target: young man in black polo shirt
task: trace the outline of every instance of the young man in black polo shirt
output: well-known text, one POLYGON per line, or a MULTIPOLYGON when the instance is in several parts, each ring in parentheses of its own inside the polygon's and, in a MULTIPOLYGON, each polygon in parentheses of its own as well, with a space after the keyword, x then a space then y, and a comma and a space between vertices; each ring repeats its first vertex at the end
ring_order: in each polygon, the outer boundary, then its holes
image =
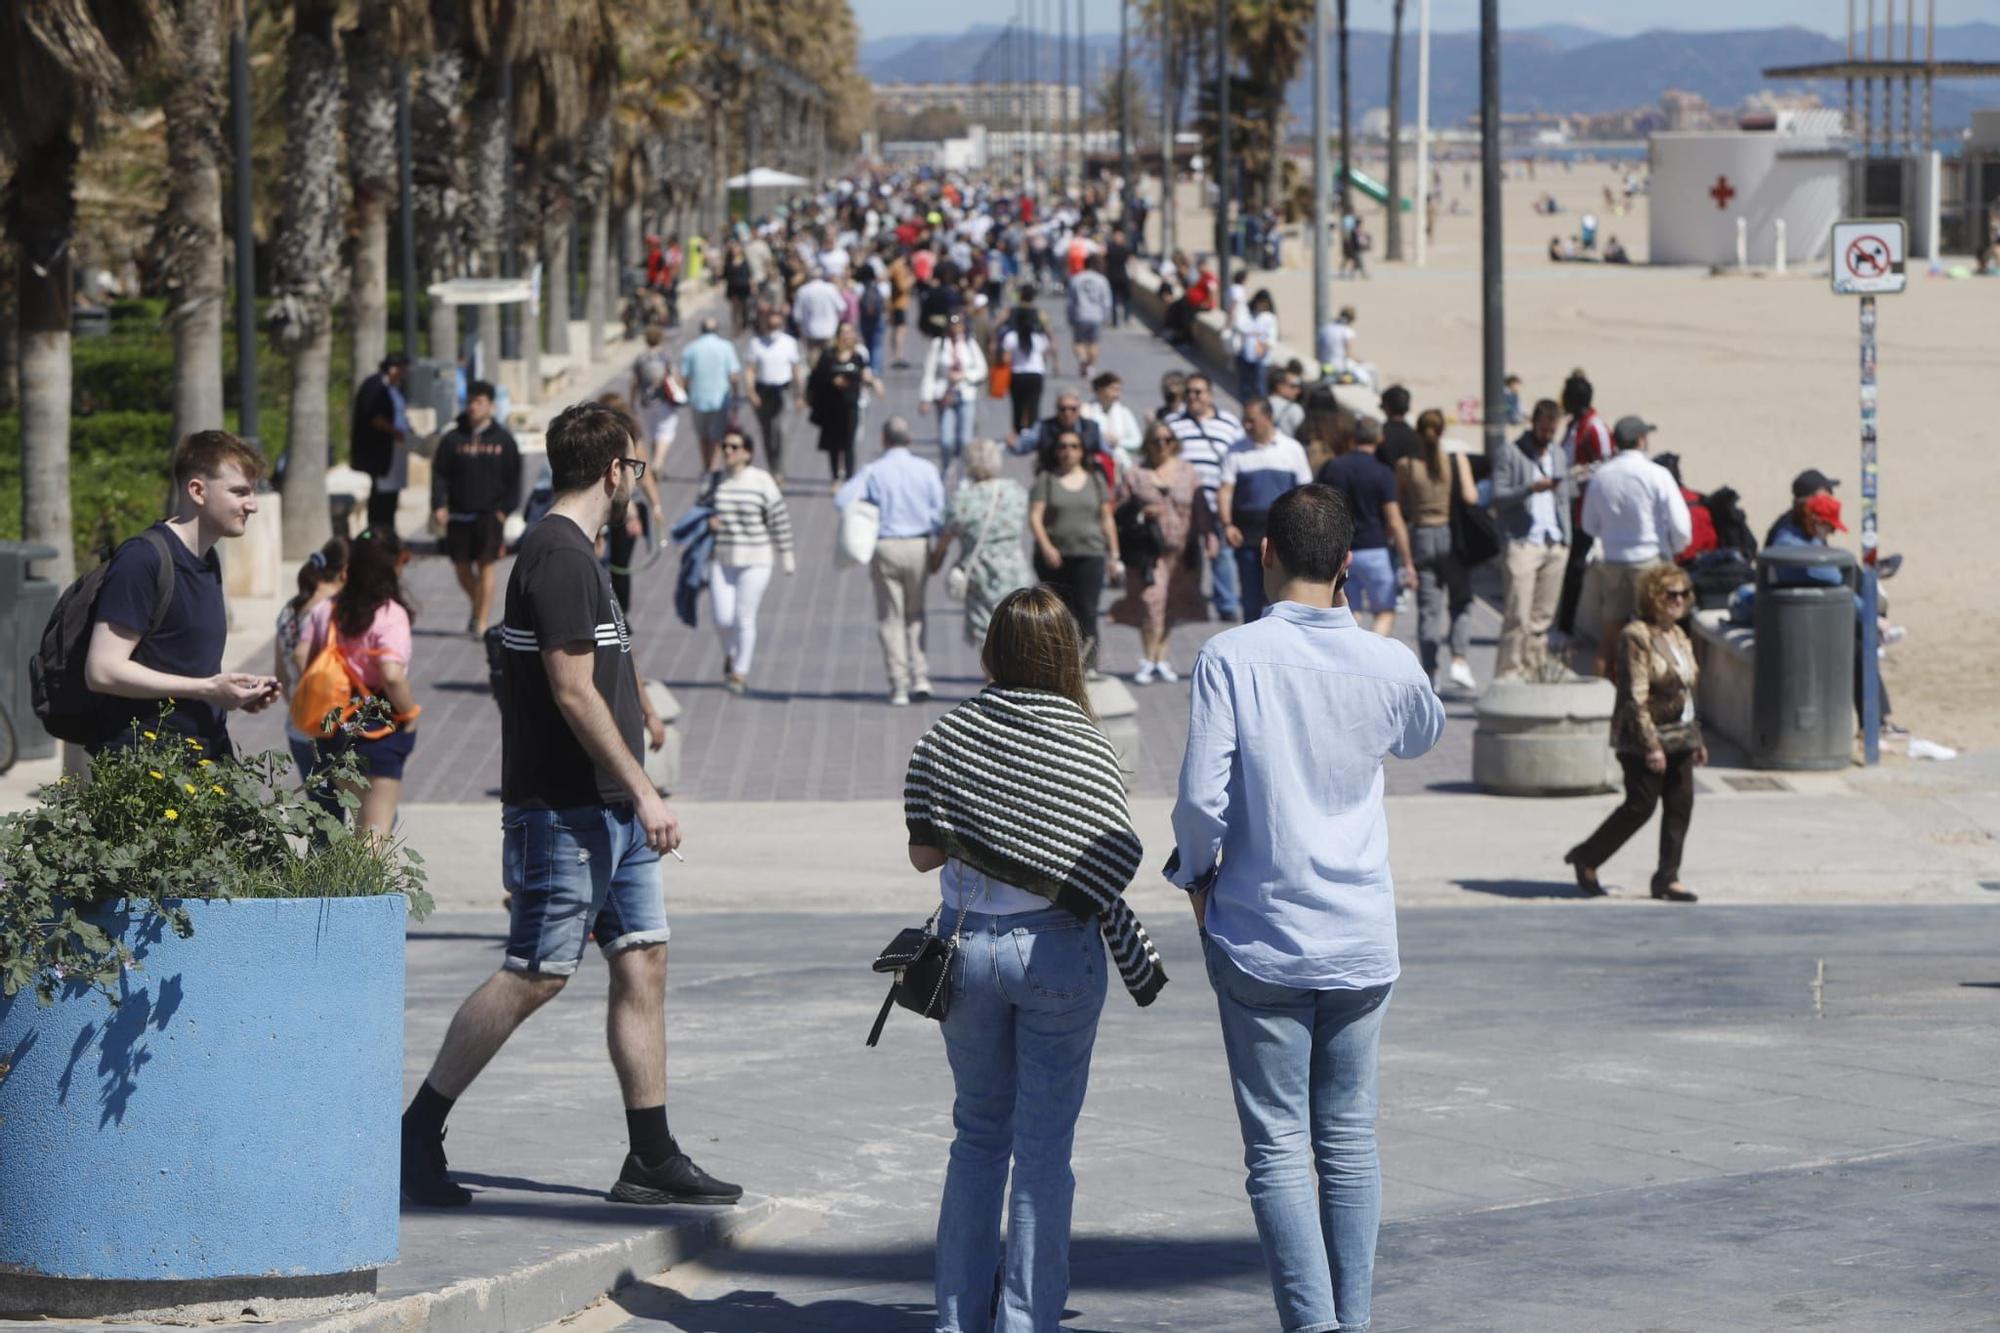
POLYGON ((495 388, 486 381, 474 381, 469 385, 466 411, 440 441, 432 464, 431 500, 437 524, 443 529, 444 547, 472 607, 467 629, 475 637, 485 634, 494 589, 496 565, 503 550, 505 521, 520 499, 521 452, 511 433, 494 419, 495 388))
POLYGON ((639 758, 648 727, 655 749, 664 743, 663 729, 643 703, 624 614, 594 553, 594 536, 608 523, 620 523, 645 464, 626 415, 601 403, 569 407, 548 428, 547 447, 556 499, 550 511, 522 540, 508 585, 504 613, 503 878, 511 896, 512 918, 504 963, 458 1010, 425 1083, 402 1119, 402 1189, 412 1203, 463 1206, 472 1196, 448 1176, 442 1144, 443 1122, 451 1107, 520 1024, 561 990, 580 962, 591 933, 610 969, 609 1053, 623 1093, 631 1147, 610 1199, 635 1204, 734 1204, 743 1191, 697 1168, 673 1140, 666 1117, 664 991, 668 930, 659 859, 681 842, 676 819, 646 777, 639 758))
POLYGON ((221 670, 228 625, 216 541, 242 535, 257 508, 256 487, 265 463, 257 449, 226 431, 203 431, 183 439, 173 455, 174 516, 153 526, 174 563, 173 591, 164 620, 151 628, 159 591, 160 552, 151 538, 127 540, 114 554, 98 596, 85 667, 85 684, 102 699, 100 739, 86 747, 92 754, 131 745, 136 735, 161 723, 161 701, 172 701, 163 725, 198 742, 215 758, 234 753, 225 723, 228 710, 260 711, 279 696, 275 677, 221 670))

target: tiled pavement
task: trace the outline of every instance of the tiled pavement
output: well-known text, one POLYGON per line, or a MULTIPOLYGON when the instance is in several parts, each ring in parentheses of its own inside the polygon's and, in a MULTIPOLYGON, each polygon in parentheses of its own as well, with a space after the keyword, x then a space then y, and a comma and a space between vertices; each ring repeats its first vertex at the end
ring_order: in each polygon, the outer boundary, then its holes
MULTIPOLYGON (((788 494, 800 546, 799 573, 775 577, 760 616, 758 655, 750 694, 736 699, 721 689, 721 651, 703 598, 701 627, 683 627, 671 608, 678 553, 669 549, 651 568, 636 575, 631 617, 642 668, 670 686, 683 708, 684 772, 677 795, 692 800, 837 800, 899 797, 908 752, 931 720, 982 683, 976 655, 963 639, 959 607, 944 596, 941 578, 930 582, 928 648, 938 699, 903 711, 888 708, 866 571, 833 565, 835 516, 804 417, 794 416, 789 429, 792 481, 788 494)), ((445 560, 426 556, 412 565, 408 585, 418 606, 414 674, 425 717, 405 789, 405 801, 459 803, 498 798, 500 738, 481 647, 462 634, 464 604, 445 560)), ((1135 792, 1150 796, 1173 792, 1186 726, 1187 686, 1136 687, 1141 737, 1135 792)), ((1460 786, 1470 778, 1471 702, 1448 701, 1452 723, 1439 747, 1421 761, 1388 765, 1388 789, 1394 794, 1460 786)), ((1124 375, 1129 402, 1150 409, 1161 374, 1190 364, 1138 324, 1106 332, 1101 364, 1124 375)), ((887 370, 888 398, 870 408, 863 461, 877 450, 872 437, 890 412, 904 414, 917 430, 920 451, 935 457, 934 419, 917 413, 918 370, 887 370)), ((686 421, 663 488, 670 512, 690 504, 699 474, 698 453, 686 421)), ((236 721, 237 741, 253 750, 282 747, 282 718, 269 714, 236 721)), ((1136 631, 1107 624, 1105 666, 1121 672, 1136 666, 1136 631)), ((1488 673, 1497 618, 1484 603, 1475 605, 1475 670, 1488 673)), ((1174 636, 1174 658, 1184 670, 1202 641, 1221 624, 1183 626, 1174 636)), ((1004 404, 983 402, 980 427, 989 434, 1005 429, 1004 404)), ((1052 383, 1045 402, 1050 411, 1057 391, 1082 385, 1067 374, 1052 383)), ((1050 322, 1066 344, 1067 332, 1052 308, 1050 322)), ((1411 642, 1413 616, 1398 627, 1411 642)), ((1025 480, 1027 460, 1009 464, 1025 480)))

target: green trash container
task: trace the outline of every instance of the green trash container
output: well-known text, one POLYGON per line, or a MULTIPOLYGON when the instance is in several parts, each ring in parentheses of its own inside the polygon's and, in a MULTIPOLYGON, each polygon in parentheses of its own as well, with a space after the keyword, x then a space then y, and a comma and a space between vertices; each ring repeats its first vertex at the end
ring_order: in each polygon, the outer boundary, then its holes
POLYGON ((1835 547, 1786 547, 1770 548, 1758 554, 1754 618, 1755 634, 1754 693, 1750 762, 1755 769, 1824 770, 1846 768, 1852 761, 1855 724, 1853 705, 1856 659, 1856 563, 1851 553, 1835 547), (1807 571, 1832 571, 1839 581, 1808 581, 1807 571))
POLYGON ((16 760, 49 758, 55 753, 56 742, 41 726, 32 709, 29 664, 37 650, 61 588, 53 580, 32 575, 31 563, 56 558, 57 550, 45 544, 0 541, 0 700, 12 721, 16 740, 16 760))

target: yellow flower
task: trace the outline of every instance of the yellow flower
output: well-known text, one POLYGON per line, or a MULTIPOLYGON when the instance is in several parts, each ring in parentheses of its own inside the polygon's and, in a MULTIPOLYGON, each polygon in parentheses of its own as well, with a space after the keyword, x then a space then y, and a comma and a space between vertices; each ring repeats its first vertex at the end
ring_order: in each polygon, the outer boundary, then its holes
POLYGON ((157 780, 164 780, 164 775, 160 771, 154 770, 149 770, 151 776, 157 780))
POLYGON ((173 822, 179 818, 179 812, 172 808, 168 808, 164 813, 166 819, 173 822))
POLYGON ((184 783, 184 789, 190 794, 195 794, 197 790, 193 783, 184 783))
POLYGON ((158 740, 157 733, 150 731, 145 731, 143 734, 144 738, 148 740, 158 740))
POLYGON ((218 784, 211 784, 211 790, 219 795, 226 794, 224 788, 218 784))
POLYGON ((213 766, 213 760, 204 759, 199 762, 199 766, 204 768, 213 766))
POLYGON ((189 738, 186 743, 193 749, 197 751, 204 749, 199 741, 189 738))

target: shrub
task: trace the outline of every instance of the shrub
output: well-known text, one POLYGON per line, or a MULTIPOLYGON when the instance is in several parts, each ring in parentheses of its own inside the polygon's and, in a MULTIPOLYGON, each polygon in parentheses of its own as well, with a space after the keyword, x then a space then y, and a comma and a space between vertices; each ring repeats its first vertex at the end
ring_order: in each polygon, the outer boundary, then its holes
MULTIPOLYGON (((154 915, 185 939, 193 930, 181 900, 202 899, 404 895, 419 920, 432 908, 418 854, 395 841, 351 834, 344 823, 311 804, 295 784, 285 781, 290 757, 275 751, 242 760, 207 757, 199 743, 161 728, 143 733, 139 746, 97 756, 88 783, 65 777, 32 809, 0 819, 0 996, 32 990, 44 1005, 70 985, 96 989, 116 1004, 119 976, 137 964, 126 947, 89 919, 95 910, 123 900, 134 916, 154 915)), ((360 766, 351 750, 329 765, 328 776, 335 782, 363 783, 360 766)), ((387 715, 379 700, 371 702, 350 726, 375 726, 387 715)), ((343 793, 341 803, 351 810, 356 799, 343 793)))

